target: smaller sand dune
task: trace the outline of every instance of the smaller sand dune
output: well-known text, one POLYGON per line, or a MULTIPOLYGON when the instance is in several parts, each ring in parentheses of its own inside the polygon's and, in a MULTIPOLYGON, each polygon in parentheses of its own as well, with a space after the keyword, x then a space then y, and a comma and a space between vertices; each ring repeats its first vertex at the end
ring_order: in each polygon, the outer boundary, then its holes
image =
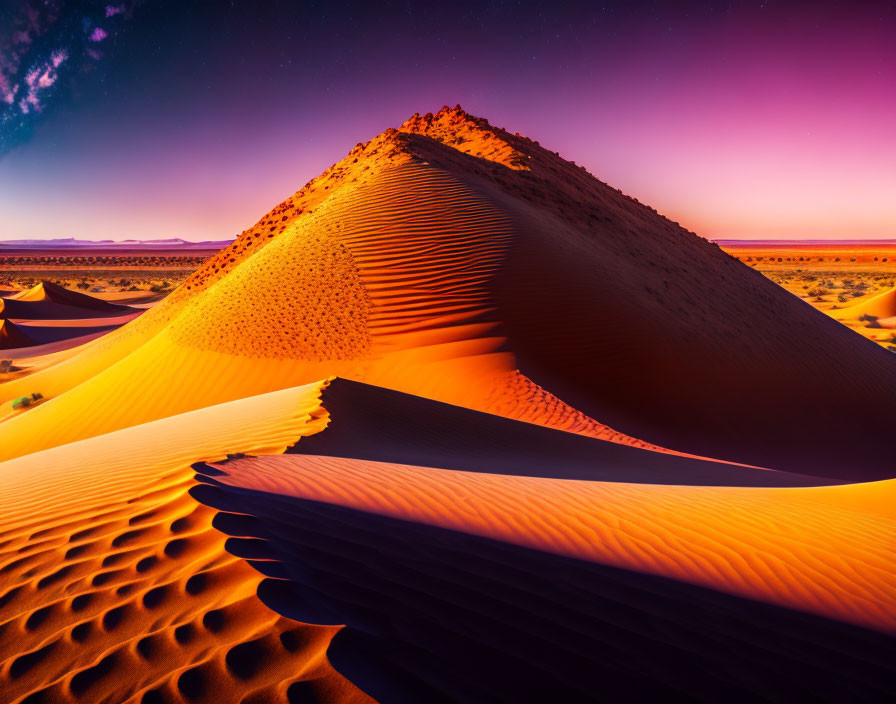
POLYGON ((283 456, 245 459, 225 466, 219 481, 242 487, 323 502, 462 532, 602 564, 663 576, 896 634, 896 567, 891 558, 896 539, 896 510, 886 516, 838 506, 833 502, 819 503, 801 489, 666 486, 578 481, 445 470, 317 456, 283 456))
POLYGON ((48 281, 44 281, 30 289, 0 300, 0 318, 35 320, 61 320, 110 316, 133 312, 128 307, 107 302, 80 292, 72 291, 48 281))
POLYGON ((13 357, 19 356, 19 353, 32 354, 30 350, 21 348, 30 348, 84 338, 93 338, 111 331, 119 327, 121 323, 109 323, 107 319, 92 319, 93 325, 29 325, 13 322, 9 320, 0 320, 3 330, 10 329, 16 330, 18 336, 13 335, 6 339, 0 330, 0 349, 7 349, 13 357))
POLYGON ((0 320, 0 349, 7 350, 29 347, 40 343, 30 336, 26 329, 6 319, 0 320))
POLYGON ((896 316, 896 287, 876 295, 870 297, 866 300, 861 300, 852 305, 843 308, 833 309, 828 312, 830 316, 838 320, 857 319, 864 315, 884 319, 896 316))
POLYGON ((100 310, 108 310, 120 307, 81 292, 74 291, 48 281, 44 281, 9 298, 14 300, 33 302, 49 302, 83 308, 94 308, 100 310))

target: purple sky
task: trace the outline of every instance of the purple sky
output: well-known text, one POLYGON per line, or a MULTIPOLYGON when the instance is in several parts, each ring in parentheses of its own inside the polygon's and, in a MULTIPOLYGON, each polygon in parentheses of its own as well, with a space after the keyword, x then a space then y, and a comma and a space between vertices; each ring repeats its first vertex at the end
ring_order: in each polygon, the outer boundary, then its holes
POLYGON ((457 103, 497 125, 533 138, 701 235, 725 237, 896 237, 896 10, 884 3, 849 3, 833 10, 822 3, 652 3, 647 10, 629 3, 587 4, 497 2, 456 5, 385 3, 381 11, 357 10, 358 3, 212 2, 180 3, 146 0, 107 16, 107 3, 61 3, 56 18, 38 25, 14 67, 9 64, 10 37, 0 37, 0 88, 18 86, 17 98, 0 115, 0 212, 0 239, 34 237, 222 239, 232 237, 361 142, 417 112, 457 103), (19 100, 35 92, 25 115, 19 100))

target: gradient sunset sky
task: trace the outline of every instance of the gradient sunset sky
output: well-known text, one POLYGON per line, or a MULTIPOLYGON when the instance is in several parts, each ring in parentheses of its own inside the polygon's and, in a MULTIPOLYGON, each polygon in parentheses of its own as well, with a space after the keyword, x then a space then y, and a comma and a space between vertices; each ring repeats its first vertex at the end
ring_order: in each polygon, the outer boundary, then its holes
POLYGON ((459 103, 468 111, 535 140, 699 234, 711 237, 896 237, 896 2, 747 2, 479 2, 475 3, 218 1, 32 2, 0 1, 0 239, 35 237, 228 239, 362 142, 413 114, 459 103))

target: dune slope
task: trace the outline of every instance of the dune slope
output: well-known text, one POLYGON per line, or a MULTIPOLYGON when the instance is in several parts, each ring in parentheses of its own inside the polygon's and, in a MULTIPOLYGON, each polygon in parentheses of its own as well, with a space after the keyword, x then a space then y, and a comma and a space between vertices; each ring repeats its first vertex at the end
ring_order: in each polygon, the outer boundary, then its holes
POLYGON ((569 558, 459 532, 312 501, 225 487, 202 497, 222 509, 221 528, 241 537, 231 548, 239 553, 247 536, 277 541, 274 566, 264 565, 269 576, 259 587, 260 597, 274 609, 303 621, 348 624, 334 639, 328 652, 333 666, 380 701, 542 702, 547 701, 881 701, 892 686, 894 638, 856 627, 663 578, 569 558), (238 513, 247 513, 258 519, 248 524, 238 513))
POLYGON ((0 528, 0 684, 5 701, 162 701, 219 702, 225 690, 233 700, 284 701, 303 697, 321 701, 363 701, 367 698, 330 668, 324 652, 336 628, 307 626, 276 615, 261 603, 255 594, 261 577, 248 564, 224 551, 225 537, 212 528, 213 511, 193 500, 187 491, 195 484, 190 465, 199 458, 224 458, 228 452, 278 453, 303 434, 318 431, 326 422, 316 384, 167 419, 0 464, 3 513, 0 528))

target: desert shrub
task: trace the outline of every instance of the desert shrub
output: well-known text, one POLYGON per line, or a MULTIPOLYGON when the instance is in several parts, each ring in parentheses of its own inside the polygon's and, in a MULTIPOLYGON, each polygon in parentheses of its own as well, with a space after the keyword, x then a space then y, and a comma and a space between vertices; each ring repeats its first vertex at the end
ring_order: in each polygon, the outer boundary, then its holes
POLYGON ((32 393, 32 394, 20 397, 13 400, 12 404, 12 408, 16 410, 27 408, 44 397, 39 393, 32 393))
POLYGON ((32 403, 32 400, 30 396, 24 396, 13 400, 12 405, 12 409, 18 410, 29 407, 32 403))

